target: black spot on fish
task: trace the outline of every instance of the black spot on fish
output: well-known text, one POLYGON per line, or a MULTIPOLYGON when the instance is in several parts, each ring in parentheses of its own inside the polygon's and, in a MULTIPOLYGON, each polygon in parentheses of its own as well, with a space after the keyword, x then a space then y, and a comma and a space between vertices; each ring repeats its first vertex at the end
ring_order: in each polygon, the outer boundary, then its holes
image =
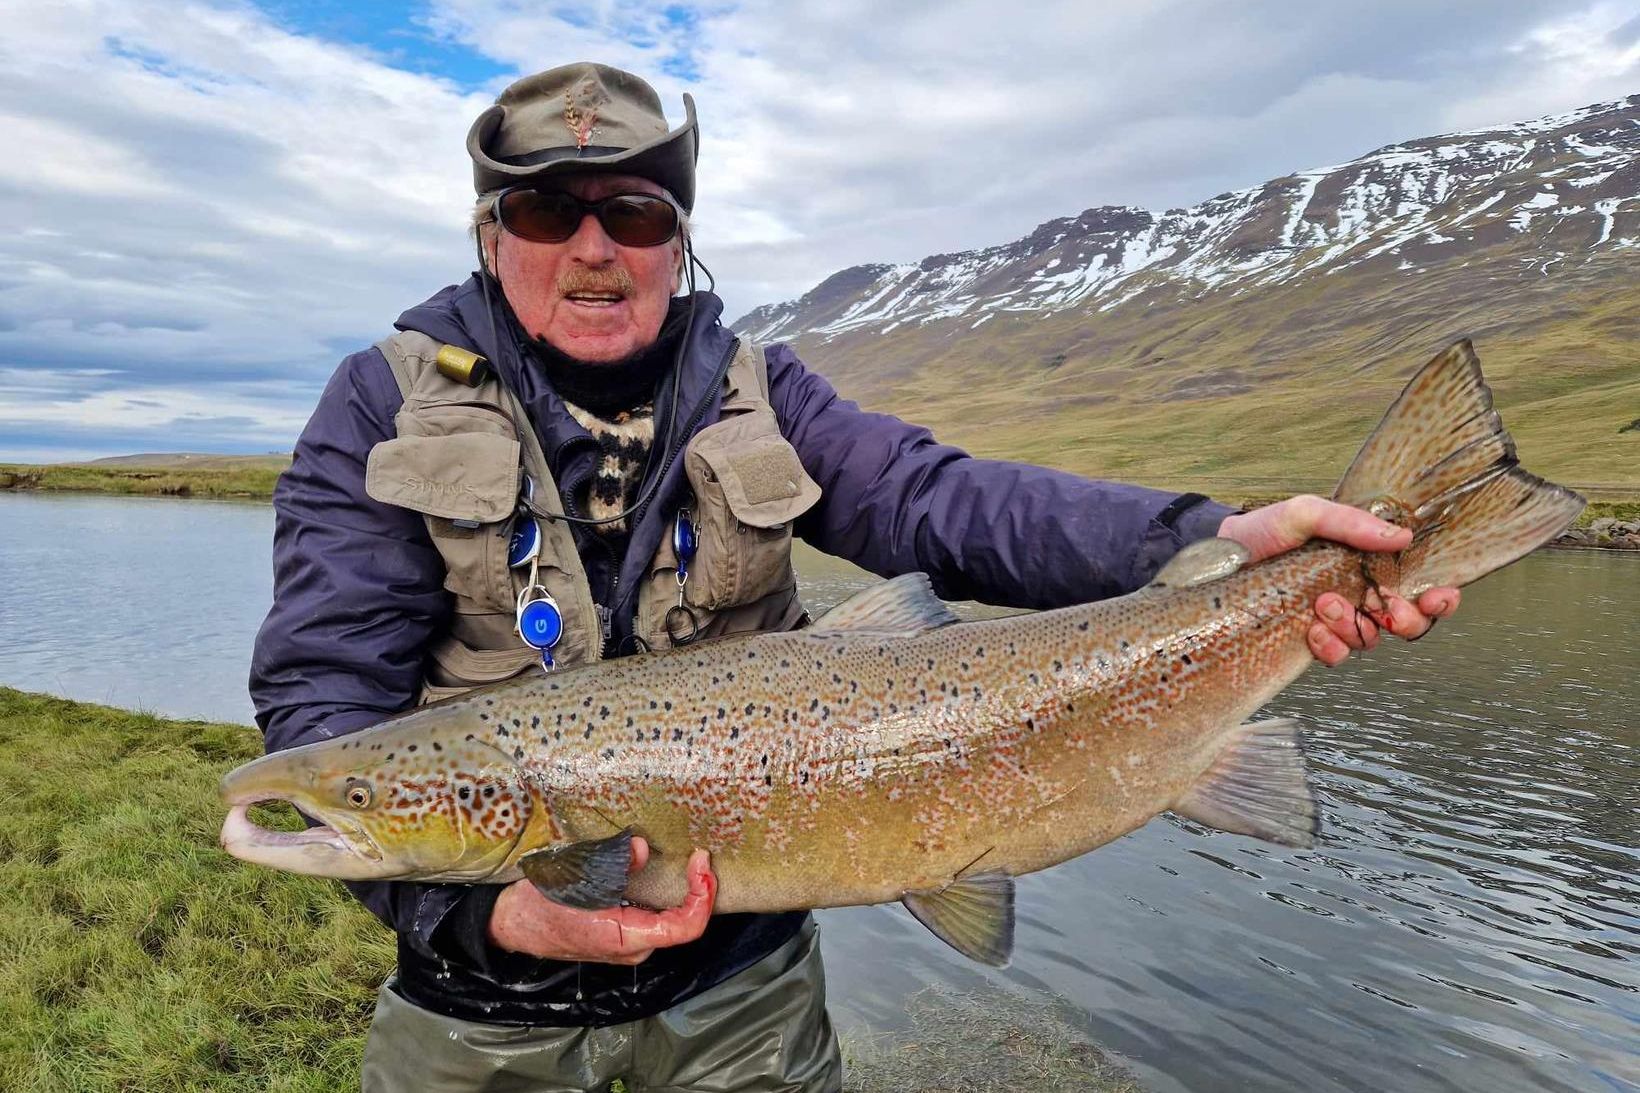
POLYGON ((1222 609, 1222 599, 1218 596, 1214 596, 1212 600, 1213 607, 1216 609, 1222 609))
POLYGON ((716 717, 720 720, 726 719, 727 713, 726 709, 721 705, 716 708, 716 717))
POLYGON ((652 728, 651 739, 653 741, 660 741, 662 734, 662 730, 658 727, 652 728))
POLYGON ((768 754, 764 753, 760 758, 760 766, 767 768, 769 758, 768 754))
POLYGON ((781 658, 779 663, 781 668, 788 669, 792 666, 788 658, 781 658))
POLYGON ((976 657, 984 657, 985 653, 985 647, 982 645, 977 648, 975 653, 976 657))
POLYGON ((418 745, 413 743, 407 746, 407 751, 411 753, 415 753, 418 749, 418 745))
POLYGON ((811 713, 816 710, 820 704, 818 698, 813 698, 808 707, 811 713))
POLYGON ((1190 665, 1193 663, 1189 654, 1181 654, 1181 662, 1186 665, 1190 665))
POLYGON ((590 708, 592 703, 592 696, 588 696, 583 699, 582 707, 586 708, 590 708))
POLYGON ((499 817, 508 817, 510 814, 510 808, 503 808, 499 813, 499 817))
POLYGON ((437 741, 433 741, 431 746, 435 752, 442 752, 443 749, 441 744, 437 741))
POLYGON ((556 741, 562 741, 562 729, 555 729, 553 735, 553 739, 556 741))
POLYGON ((475 741, 475 734, 470 733, 466 735, 465 739, 467 742, 471 742, 475 741))
POLYGON ((752 703, 748 703, 743 707, 743 712, 747 715, 753 714, 756 705, 752 703))
POLYGON ((1028 679, 1031 684, 1036 685, 1040 684, 1040 678, 1038 674, 1034 672, 1028 673, 1028 679))
POLYGON ((583 733, 583 740, 590 739, 594 731, 593 725, 588 724, 583 733))
POLYGON ((494 698, 485 698, 485 706, 494 706, 494 698))
POLYGON ((670 700, 666 700, 663 704, 664 710, 670 712, 673 708, 673 704, 670 700))
POLYGON ((545 746, 549 744, 549 739, 547 735, 542 734, 539 739, 540 743, 545 746))
POLYGON ((1160 675, 1160 682, 1166 684, 1169 680, 1169 676, 1166 672, 1160 675))
POLYGON ((858 693, 858 680, 850 680, 849 685, 850 693, 858 693))
POLYGON ((511 733, 507 727, 499 724, 496 728, 496 733, 498 737, 505 738, 510 737, 511 733))
POLYGON ((717 685, 720 684, 720 676, 714 675, 711 680, 713 685, 717 685))
POLYGON ((516 760, 522 760, 524 753, 524 751, 521 746, 514 749, 513 755, 516 760))
POLYGON ((1063 663, 1057 659, 1052 660, 1052 667, 1055 672, 1059 672, 1063 670, 1063 663))
POLYGON ((1084 620, 1078 624, 1077 629, 1082 632, 1088 631, 1090 625, 1088 621, 1084 620))
POLYGON ((1120 648, 1125 651, 1130 648, 1130 642, 1124 639, 1120 641, 1120 648))
POLYGON ((772 776, 766 774, 763 779, 765 787, 772 786, 772 776))
POLYGON ((625 727, 630 728, 634 726, 635 720, 632 716, 628 715, 625 719, 625 727))
POLYGON ((672 740, 675 742, 682 740, 684 734, 682 728, 674 728, 672 735, 672 740))
POLYGON ((800 773, 800 784, 806 785, 810 779, 810 774, 806 769, 800 773))
POLYGON ((970 665, 968 661, 964 660, 959 660, 959 670, 965 673, 970 671, 970 665))
POLYGON ((1026 728, 1029 730, 1035 731, 1034 717, 1026 717, 1026 728))
POLYGON ((520 718, 516 717, 512 719, 511 723, 514 728, 522 728, 522 723, 520 718))
POLYGON ((390 752, 386 756, 384 761, 388 762, 392 762, 394 760, 396 753, 390 752))
POLYGON ((602 719, 610 717, 610 709, 606 706, 600 706, 599 711, 599 717, 602 719))
POLYGON ((615 753, 613 748, 607 746, 601 753, 603 758, 608 759, 614 758, 615 753))
POLYGON ((831 679, 834 684, 841 684, 842 680, 841 676, 839 674, 833 673, 831 679))
POLYGON ((483 796, 487 798, 493 797, 496 791, 494 785, 486 785, 483 789, 483 796))
POLYGON ((467 800, 470 797, 471 793, 470 787, 466 786, 461 786, 458 791, 458 797, 463 800, 467 800))

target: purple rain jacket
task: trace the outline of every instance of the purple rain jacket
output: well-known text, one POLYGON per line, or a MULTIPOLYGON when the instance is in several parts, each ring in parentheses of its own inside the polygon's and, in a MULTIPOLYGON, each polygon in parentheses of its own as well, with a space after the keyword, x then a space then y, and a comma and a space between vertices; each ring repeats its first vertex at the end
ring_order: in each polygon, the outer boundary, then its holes
MULTIPOLYGON (((928 431, 846 401, 783 344, 765 347, 772 403, 782 431, 824 493, 793 529, 807 543, 884 576, 925 571, 942 598, 1046 609, 1116 596, 1139 588, 1185 543, 1212 535, 1231 509, 1200 498, 1090 480, 1034 466, 978 459, 935 441, 928 431)), ((424 651, 450 612, 442 564, 419 513, 373 501, 364 490, 365 463, 372 445, 392 437, 402 398, 386 361, 373 347, 347 357, 332 376, 275 490, 274 603, 256 639, 249 687, 269 752, 353 732, 413 705, 421 685, 424 651)), ((703 938, 657 952, 637 967, 540 961, 489 946, 485 928, 500 887, 373 881, 347 885, 399 938, 397 991, 416 1005, 457 1018, 499 1024, 582 1026, 622 1023, 659 1012, 747 967, 794 935, 805 915, 714 915, 703 938)), ((493 329, 475 276, 403 314, 396 325, 487 356, 524 404, 567 500, 593 474, 597 448, 521 349, 522 336, 498 292, 493 329)), ((612 609, 612 648, 630 633, 640 579, 688 488, 681 458, 673 461, 650 507, 640 513, 620 560, 596 535, 576 533, 596 602, 612 609), (618 567, 616 603, 608 594, 618 567)), ((705 390, 732 343, 717 297, 702 292, 680 375, 666 380, 656 400, 658 415, 670 404, 670 382, 680 382, 678 413, 687 422, 705 399, 698 429, 717 421, 720 389, 705 390)), ((657 444, 667 435, 667 421, 657 420, 657 444)))

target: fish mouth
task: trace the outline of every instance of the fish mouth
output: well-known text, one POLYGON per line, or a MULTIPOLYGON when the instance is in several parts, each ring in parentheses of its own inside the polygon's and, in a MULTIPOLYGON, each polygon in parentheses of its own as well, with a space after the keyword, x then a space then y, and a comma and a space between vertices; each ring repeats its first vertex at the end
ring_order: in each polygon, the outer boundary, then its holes
POLYGON ((219 840, 222 849, 236 858, 252 863, 304 874, 347 880, 368 880, 391 878, 399 872, 386 864, 380 847, 361 826, 339 820, 295 832, 264 829, 249 818, 249 809, 256 801, 241 801, 233 805, 224 821, 219 840))

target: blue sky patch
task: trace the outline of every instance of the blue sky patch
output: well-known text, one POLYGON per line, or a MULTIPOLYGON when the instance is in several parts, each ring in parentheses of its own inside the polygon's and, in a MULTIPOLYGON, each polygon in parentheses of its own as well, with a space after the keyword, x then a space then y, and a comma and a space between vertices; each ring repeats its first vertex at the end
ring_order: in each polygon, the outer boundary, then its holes
POLYGON ((467 89, 482 87, 498 78, 516 75, 515 69, 434 31, 428 23, 429 5, 415 0, 387 0, 341 5, 320 0, 263 0, 257 5, 280 26, 301 35, 346 45, 363 46, 386 64, 403 70, 445 78, 467 89))

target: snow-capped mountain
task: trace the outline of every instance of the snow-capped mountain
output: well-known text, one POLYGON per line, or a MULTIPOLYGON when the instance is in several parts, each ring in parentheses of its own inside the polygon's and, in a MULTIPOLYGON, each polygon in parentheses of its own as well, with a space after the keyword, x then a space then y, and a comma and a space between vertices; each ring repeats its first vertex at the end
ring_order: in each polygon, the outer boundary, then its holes
POLYGON ((1542 274, 1593 253, 1640 247, 1640 100, 1640 95, 1539 120, 1392 145, 1342 165, 1309 170, 1160 214, 1134 207, 1102 207, 1043 224, 1027 237, 1001 247, 928 257, 918 263, 861 266, 841 271, 798 300, 757 308, 734 325, 757 340, 827 341, 852 330, 885 332, 906 324, 957 323, 972 330, 1003 314, 1081 310, 1108 312, 1151 293, 1190 297, 1295 282, 1375 263, 1397 270, 1422 270, 1528 237, 1532 252, 1520 260, 1542 274))

